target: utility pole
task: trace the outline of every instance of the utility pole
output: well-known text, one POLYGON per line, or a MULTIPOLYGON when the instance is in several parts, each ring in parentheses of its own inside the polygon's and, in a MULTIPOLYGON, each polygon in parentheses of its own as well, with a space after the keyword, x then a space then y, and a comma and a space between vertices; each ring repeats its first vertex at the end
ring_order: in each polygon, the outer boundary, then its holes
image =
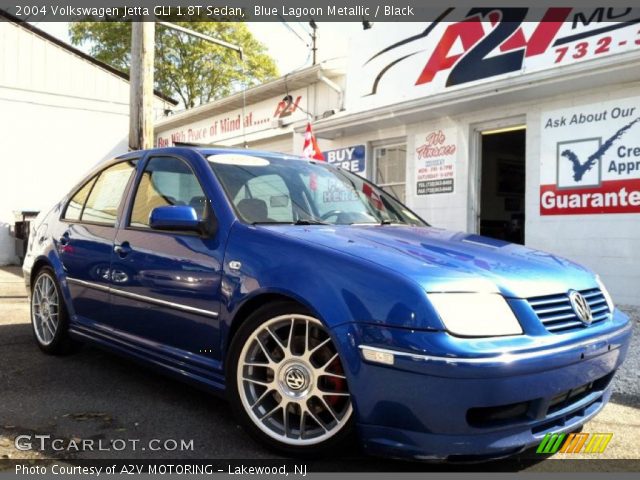
POLYGON ((312 29, 311 37, 312 43, 312 65, 316 65, 317 61, 317 31, 318 27, 316 23, 312 18, 309 24, 312 29))
POLYGON ((154 44, 155 24, 151 22, 133 21, 132 26, 132 35, 130 81, 130 111, 129 150, 136 150, 152 148, 154 141, 153 109, 154 93, 153 89, 154 81, 154 44))
MULTIPOLYGON (((154 143, 153 107, 154 95, 154 66, 155 22, 134 21, 132 26, 131 60, 130 77, 130 115, 129 150, 138 150, 152 148, 154 143)), ((212 37, 178 25, 166 22, 156 22, 162 26, 180 32, 223 47, 231 49, 237 52, 241 61, 244 61, 243 49, 239 46, 212 37)), ((243 104, 243 123, 244 121, 244 102, 243 104)))

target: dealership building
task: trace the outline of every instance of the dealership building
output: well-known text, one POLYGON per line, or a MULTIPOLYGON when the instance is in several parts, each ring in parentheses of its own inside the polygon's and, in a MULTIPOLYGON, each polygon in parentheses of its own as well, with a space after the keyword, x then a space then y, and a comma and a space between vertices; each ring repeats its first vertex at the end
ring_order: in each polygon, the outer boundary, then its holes
POLYGON ((581 21, 566 8, 555 14, 567 16, 564 22, 525 22, 496 38, 496 20, 430 24, 378 24, 352 38, 346 65, 318 64, 247 91, 160 121, 156 127, 157 144, 166 145, 179 141, 262 149, 301 154, 306 123, 311 120, 320 146, 329 161, 339 163, 384 186, 434 226, 477 233, 526 245, 546 256, 556 254, 586 265, 600 274, 618 303, 640 305, 640 150, 640 38, 635 24, 581 21))

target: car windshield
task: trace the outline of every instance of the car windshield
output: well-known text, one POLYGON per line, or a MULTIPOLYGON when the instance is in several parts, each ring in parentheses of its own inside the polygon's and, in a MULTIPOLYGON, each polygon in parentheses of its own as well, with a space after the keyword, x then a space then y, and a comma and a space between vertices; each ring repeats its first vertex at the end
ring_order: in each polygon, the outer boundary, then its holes
POLYGON ((208 156, 209 163, 241 219, 248 223, 257 224, 281 223, 306 225, 311 224, 398 224, 418 226, 427 226, 425 222, 389 194, 358 176, 342 169, 332 167, 323 162, 290 158, 264 157, 251 154, 223 153, 208 156))

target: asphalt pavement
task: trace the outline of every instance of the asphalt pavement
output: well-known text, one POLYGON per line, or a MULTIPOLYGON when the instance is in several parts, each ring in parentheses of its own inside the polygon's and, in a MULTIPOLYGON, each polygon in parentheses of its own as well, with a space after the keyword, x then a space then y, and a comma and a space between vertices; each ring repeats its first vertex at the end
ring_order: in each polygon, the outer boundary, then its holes
MULTIPOLYGON (((29 321, 29 310, 20 270, 14 267, 1 267, 0 272, 0 458, 9 459, 47 458, 54 459, 278 459, 277 455, 252 441, 236 422, 226 401, 112 354, 87 346, 71 356, 55 357, 42 354, 34 342, 29 321), (20 435, 46 435, 78 443, 84 440, 93 440, 94 450, 85 452, 57 451, 49 445, 43 451, 35 450, 22 451, 15 447, 15 438, 20 435), (99 446, 122 446, 122 450, 95 450, 99 446)), ((633 318, 636 334, 626 363, 616 376, 612 400, 598 416, 584 427, 583 432, 614 432, 613 437, 605 453, 593 458, 606 459, 640 459, 640 343, 637 333, 640 320, 640 308, 622 307, 633 318)), ((370 462, 354 445, 338 459, 346 464, 370 462)), ((560 463, 546 460, 527 468, 540 470, 561 469, 560 463)), ((383 469, 392 470, 406 468, 398 462, 377 459, 383 469)))

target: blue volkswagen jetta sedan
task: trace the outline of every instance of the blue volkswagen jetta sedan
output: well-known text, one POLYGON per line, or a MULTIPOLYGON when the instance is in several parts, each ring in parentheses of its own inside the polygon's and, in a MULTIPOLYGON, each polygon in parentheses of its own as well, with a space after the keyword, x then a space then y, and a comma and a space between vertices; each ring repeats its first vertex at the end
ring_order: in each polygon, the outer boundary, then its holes
POLYGON ((90 342, 212 390, 226 393, 240 421, 255 438, 288 454, 321 452, 337 447, 356 433, 367 452, 421 459, 493 458, 513 454, 538 443, 546 433, 573 431, 601 410, 610 397, 612 377, 625 358, 631 334, 629 319, 616 308, 600 279, 585 267, 548 253, 483 237, 433 228, 389 194, 360 177, 324 163, 264 152, 179 147, 129 153, 99 166, 35 224, 24 266, 25 280, 30 292, 32 325, 38 346, 48 354, 68 353, 80 342, 90 342))

